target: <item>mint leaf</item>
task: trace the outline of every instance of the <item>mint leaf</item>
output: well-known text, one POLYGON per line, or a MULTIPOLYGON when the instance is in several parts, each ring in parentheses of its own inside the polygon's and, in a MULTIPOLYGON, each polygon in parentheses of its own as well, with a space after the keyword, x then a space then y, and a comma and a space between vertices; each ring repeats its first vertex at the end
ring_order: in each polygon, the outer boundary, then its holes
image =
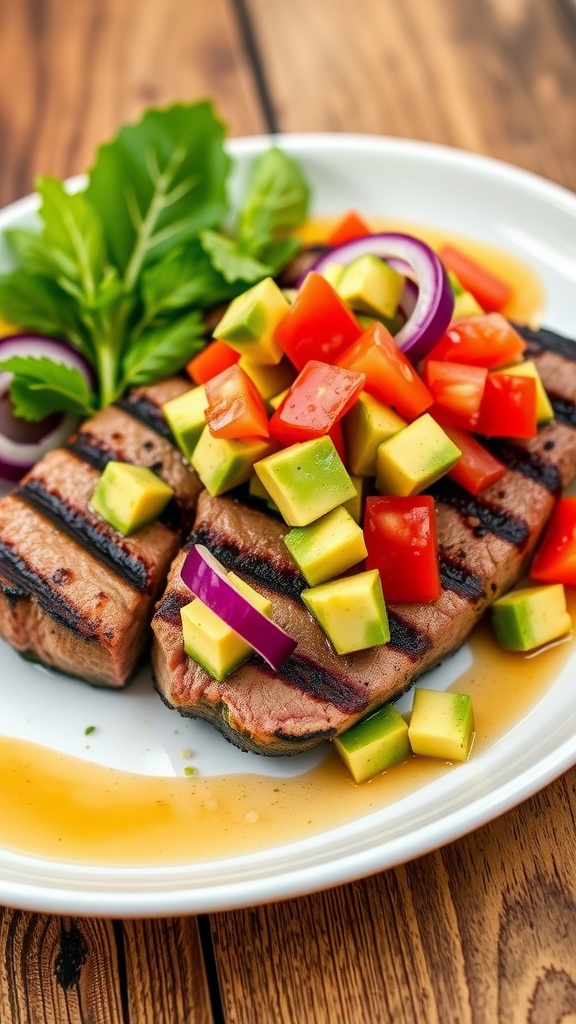
POLYGON ((86 197, 102 217, 111 258, 121 271, 127 291, 133 288, 144 265, 194 237, 203 228, 219 224, 227 210, 226 183, 230 160, 223 150, 224 126, 216 117, 211 103, 201 102, 193 105, 178 104, 163 110, 148 110, 138 124, 123 127, 115 139, 99 149, 95 164, 90 173, 86 197))
POLYGON ((200 234, 200 242, 204 250, 210 257, 212 264, 222 275, 227 282, 232 283, 240 281, 247 285, 253 284, 265 277, 270 275, 271 268, 240 248, 236 241, 216 231, 206 230, 200 234))
POLYGON ((238 241, 258 256, 282 233, 301 224, 307 213, 310 195, 309 188, 297 163, 288 154, 276 147, 272 147, 255 160, 249 181, 247 196, 238 221, 238 241))
POLYGON ((127 348, 123 364, 122 392, 127 387, 148 384, 168 376, 181 368, 202 345, 203 320, 201 315, 195 311, 170 323, 145 331, 137 341, 127 348))
POLYGON ((0 362, 0 372, 8 372, 14 375, 10 385, 10 395, 16 416, 31 421, 38 421, 55 412, 71 412, 83 416, 90 415, 95 409, 94 399, 85 377, 77 368, 53 361, 45 357, 22 356, 13 356, 0 362))

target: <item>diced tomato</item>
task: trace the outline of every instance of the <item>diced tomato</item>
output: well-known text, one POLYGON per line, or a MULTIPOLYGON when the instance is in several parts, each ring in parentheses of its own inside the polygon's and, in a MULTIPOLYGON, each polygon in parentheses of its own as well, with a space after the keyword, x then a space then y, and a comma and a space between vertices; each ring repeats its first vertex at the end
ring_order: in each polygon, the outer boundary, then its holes
POLYGON ((241 355, 224 342, 216 340, 211 342, 187 363, 186 368, 187 373, 196 384, 204 384, 223 370, 236 363, 241 355))
POLYGON ((447 414, 448 422, 466 429, 475 429, 488 371, 484 368, 437 360, 428 360, 425 365, 424 378, 437 406, 447 414))
POLYGON ((443 360, 493 369, 513 364, 521 361, 526 345, 523 338, 500 313, 493 313, 459 319, 453 322, 443 336, 431 350, 426 358, 426 363, 430 360, 443 360))
POLYGON ((566 497, 559 500, 555 507, 541 543, 537 551, 530 570, 530 576, 537 581, 545 583, 561 583, 576 587, 576 497, 566 497))
POLYGON ((376 496, 367 498, 364 525, 364 535, 368 554, 366 564, 368 569, 379 569, 385 599, 389 601, 406 602, 429 602, 437 599, 441 592, 435 507, 432 496, 420 495, 408 497, 376 496))
POLYGON ((438 253, 446 269, 453 272, 466 291, 470 292, 486 312, 499 312, 504 308, 512 293, 512 288, 508 283, 471 257, 452 245, 445 245, 438 253))
POLYGON ((337 361, 339 366, 366 374, 365 390, 385 404, 395 409, 404 419, 414 420, 432 405, 433 399, 429 390, 408 359, 397 346, 392 336, 382 323, 374 323, 337 361))
POLYGON ((445 432, 461 451, 461 458, 446 475, 475 496, 490 485, 498 481, 506 471, 506 467, 497 459, 474 437, 466 430, 455 427, 440 420, 442 427, 445 432))
POLYGON ((530 377, 507 374, 501 370, 488 374, 475 430, 479 433, 488 436, 523 438, 533 437, 537 431, 537 399, 536 380, 530 377))
POLYGON ((365 374, 311 359, 302 370, 290 388, 286 398, 272 416, 269 425, 270 435, 286 446, 329 433, 332 427, 354 403, 365 383, 365 374))
POLYGON ((338 358, 362 333, 362 329, 351 312, 329 283, 319 274, 313 271, 308 274, 300 288, 287 314, 277 329, 275 337, 280 346, 299 371, 311 358, 330 363, 336 362, 338 358))
POLYGON ((205 412, 206 421, 213 437, 233 439, 252 437, 268 438, 269 434, 268 420, 264 403, 256 387, 246 373, 236 363, 205 383, 205 389, 208 405, 205 412))
POLYGON ((331 247, 335 247, 368 235, 372 233, 370 229, 363 220, 354 210, 350 210, 340 219, 328 236, 326 240, 326 244, 331 247))

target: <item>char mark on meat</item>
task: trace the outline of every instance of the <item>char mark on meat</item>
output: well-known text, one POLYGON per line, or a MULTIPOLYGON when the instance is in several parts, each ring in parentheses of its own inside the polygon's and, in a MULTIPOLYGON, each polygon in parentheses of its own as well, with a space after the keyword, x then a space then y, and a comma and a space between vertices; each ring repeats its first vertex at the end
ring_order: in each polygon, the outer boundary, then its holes
POLYGON ((173 443, 174 439, 171 431, 159 407, 144 396, 140 395, 132 395, 130 394, 115 403, 117 407, 132 416, 144 425, 148 427, 165 439, 173 443))
POLYGON ((524 519, 500 507, 494 502, 478 499, 444 477, 431 491, 436 500, 457 510, 461 517, 468 521, 475 536, 481 537, 489 533, 496 535, 514 545, 521 551, 527 544, 530 534, 529 526, 524 519))

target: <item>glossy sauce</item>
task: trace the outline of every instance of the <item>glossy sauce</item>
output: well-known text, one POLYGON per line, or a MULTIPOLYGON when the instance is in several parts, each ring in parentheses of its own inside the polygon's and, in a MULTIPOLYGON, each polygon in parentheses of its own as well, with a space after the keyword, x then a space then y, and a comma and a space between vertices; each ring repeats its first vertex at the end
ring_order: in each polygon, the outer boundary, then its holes
MULTIPOLYGON (((322 832, 382 808, 447 772, 457 771, 459 766, 417 757, 358 787, 333 751, 320 766, 297 778, 283 779, 253 776, 157 778, 126 773, 85 762, 21 740, 0 737, 0 847, 51 859, 96 864, 160 864, 211 860, 269 848, 322 832)), ((476 726, 474 753, 488 746, 520 720, 536 704, 576 648, 572 638, 532 657, 501 652, 496 646, 488 624, 483 621, 472 636, 473 664, 451 688, 472 694, 476 726)), ((536 324, 544 301, 538 278, 521 262, 510 255, 451 235, 450 239, 484 260, 513 284, 520 299, 509 305, 507 315, 536 324)), ((412 231, 436 246, 447 240, 440 232, 387 222, 386 227, 412 231)), ((308 240, 321 239, 328 222, 315 222, 307 228, 308 240)), ((571 613, 576 615, 576 595, 571 594, 571 613)))

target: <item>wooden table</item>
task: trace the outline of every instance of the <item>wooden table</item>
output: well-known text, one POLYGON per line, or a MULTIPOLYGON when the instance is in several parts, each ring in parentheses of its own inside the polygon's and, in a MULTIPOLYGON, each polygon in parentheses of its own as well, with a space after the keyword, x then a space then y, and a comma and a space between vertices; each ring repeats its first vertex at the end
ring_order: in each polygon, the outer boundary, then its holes
MULTIPOLYGON (((502 158, 576 190, 576 5, 565 0, 161 0, 0 0, 0 202, 6 203, 28 192, 37 171, 66 176, 85 169, 95 146, 147 105, 211 95, 236 136, 264 131, 356 131, 429 139, 502 158)), ((411 864, 333 891, 280 904, 196 918, 121 921, 64 919, 0 908, 0 1019, 3 1024, 51 1024, 55 1022, 202 1024, 400 1022, 549 1022, 576 1020, 576 769, 521 806, 473 834, 411 864)))

